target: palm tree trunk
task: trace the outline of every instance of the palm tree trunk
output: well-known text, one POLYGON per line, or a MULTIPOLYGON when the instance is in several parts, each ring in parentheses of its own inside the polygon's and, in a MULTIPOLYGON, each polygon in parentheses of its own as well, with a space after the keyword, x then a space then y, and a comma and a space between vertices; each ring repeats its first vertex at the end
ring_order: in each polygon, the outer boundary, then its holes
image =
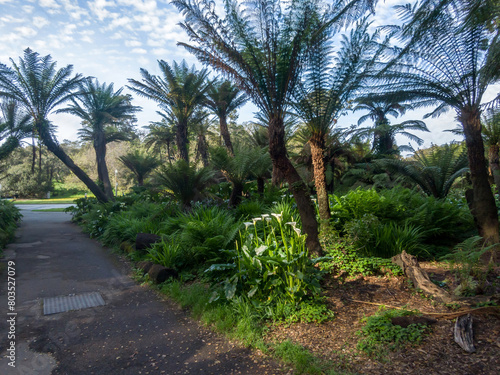
POLYGON ((494 183, 495 183, 496 187, 497 195, 498 193, 500 197, 500 163, 499 150, 499 146, 500 145, 496 144, 494 145, 490 145, 488 152, 489 162, 489 164, 494 183))
POLYGON ((293 195, 298 208, 302 223, 302 228, 307 236, 306 239, 306 245, 310 253, 319 256, 323 255, 323 251, 318 236, 318 225, 314 208, 311 201, 308 188, 286 155, 286 148, 284 138, 284 128, 283 119, 279 114, 270 119, 269 128, 269 151, 273 164, 273 168, 280 172, 286 180, 293 195))
MULTIPOLYGON (((90 179, 86 173, 73 162, 73 161, 56 142, 55 143, 50 134, 41 134, 42 141, 50 152, 51 152, 65 164, 90 190, 100 202, 108 202, 108 199, 105 193, 99 188, 95 182, 90 179)), ((39 130, 40 126, 37 127, 39 130)))
POLYGON ((314 173, 314 177, 317 196, 318 206, 321 226, 327 226, 331 217, 327 187, 326 180, 326 168, 323 154, 324 152, 324 137, 318 136, 311 138, 310 143, 314 173))
POLYGON ((94 147, 96 155, 96 160, 99 180, 103 183, 104 191, 106 195, 109 200, 114 200, 114 197, 112 188, 111 183, 109 178, 109 174, 106 162, 106 146, 104 133, 100 132, 96 135, 96 139, 94 141, 94 147))
POLYGON ((243 184, 240 182, 233 182, 232 185, 232 189, 231 194, 229 200, 229 204, 228 202, 229 207, 236 207, 241 201, 243 190, 243 184))
POLYGON ((227 121, 225 116, 221 116, 219 117, 220 127, 220 132, 230 156, 234 157, 234 151, 230 136, 229 129, 228 131, 227 121))
POLYGON ((189 163, 188 142, 188 137, 187 126, 188 126, 187 122, 180 122, 177 124, 176 137, 176 141, 179 153, 180 159, 184 160, 189 163))
POLYGON ((500 242, 498 214, 496 208, 494 198, 488 178, 483 140, 481 134, 480 110, 476 108, 464 108, 459 116, 464 130, 467 149, 473 191, 472 208, 472 214, 476 220, 478 230, 480 234, 488 243, 492 244, 500 242))

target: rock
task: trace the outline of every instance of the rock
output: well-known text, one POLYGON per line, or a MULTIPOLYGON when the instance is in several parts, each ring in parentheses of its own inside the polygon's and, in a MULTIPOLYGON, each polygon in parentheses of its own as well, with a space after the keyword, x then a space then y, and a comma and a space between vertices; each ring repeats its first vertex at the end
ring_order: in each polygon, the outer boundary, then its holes
POLYGON ((176 270, 169 268, 156 264, 155 264, 153 265, 152 265, 148 272, 149 278, 151 280, 156 283, 161 283, 171 278, 175 278, 176 279, 178 278, 178 274, 176 270))
POLYGON ((153 244, 160 241, 161 237, 157 235, 148 233, 138 233, 136 237, 136 250, 139 251, 145 251, 149 248, 151 248, 153 244))
POLYGON ((120 249, 124 252, 129 254, 133 252, 135 250, 133 246, 133 245, 126 241, 120 244, 120 249))
POLYGON ((144 272, 142 273, 144 274, 148 273, 151 268, 152 267, 154 263, 150 261, 141 261, 136 264, 136 267, 144 272))

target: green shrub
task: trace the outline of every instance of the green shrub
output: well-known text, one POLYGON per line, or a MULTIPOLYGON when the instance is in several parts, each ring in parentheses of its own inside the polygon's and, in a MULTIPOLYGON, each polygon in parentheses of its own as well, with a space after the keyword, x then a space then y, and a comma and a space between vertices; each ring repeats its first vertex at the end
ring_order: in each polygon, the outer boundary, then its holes
POLYGON ((13 205, 10 201, 0 200, 0 252, 14 237, 18 222, 21 220, 22 216, 18 208, 13 205))
POLYGON ((258 216, 265 212, 266 208, 266 205, 260 201, 256 200, 244 200, 236 207, 235 212, 236 217, 240 218, 244 220, 254 217, 258 216))
POLYGON ((371 356, 383 359, 388 351, 392 351, 407 345, 416 345, 420 344, 425 334, 428 330, 428 326, 421 324, 411 324, 405 328, 398 325, 393 325, 390 318, 404 316, 415 315, 415 312, 404 310, 387 310, 382 306, 375 315, 361 319, 365 324, 363 328, 355 333, 362 338, 358 342, 357 349, 371 356))
POLYGON ((155 264, 159 264, 165 267, 178 269, 182 268, 183 264, 185 263, 185 259, 184 254, 180 245, 173 239, 168 237, 164 237, 161 241, 153 245, 151 249, 149 249, 146 258, 150 260, 155 264))

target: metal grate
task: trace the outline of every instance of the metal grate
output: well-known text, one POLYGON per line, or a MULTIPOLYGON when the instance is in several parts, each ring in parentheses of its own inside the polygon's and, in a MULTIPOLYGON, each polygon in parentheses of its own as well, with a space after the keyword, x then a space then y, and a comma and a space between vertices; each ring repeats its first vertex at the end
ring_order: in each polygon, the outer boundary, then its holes
POLYGON ((43 299, 43 314, 46 315, 54 314, 62 312, 66 312, 72 310, 76 310, 93 307, 105 305, 105 303, 102 297, 98 292, 93 292, 77 295, 62 296, 43 299))

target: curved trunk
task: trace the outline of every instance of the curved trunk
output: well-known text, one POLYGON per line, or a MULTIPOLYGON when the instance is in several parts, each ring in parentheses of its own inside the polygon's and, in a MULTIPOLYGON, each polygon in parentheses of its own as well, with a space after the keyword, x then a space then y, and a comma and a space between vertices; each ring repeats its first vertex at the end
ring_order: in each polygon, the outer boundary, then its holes
POLYGON ((473 191, 472 204, 472 214, 475 218, 478 230, 480 234, 488 243, 492 244, 500 242, 498 215, 492 191, 488 179, 483 140, 481 134, 481 128, 480 113, 479 109, 473 108, 464 108, 460 115, 460 120, 463 126, 468 154, 468 158, 473 191))
POLYGON ((307 236, 306 239, 306 245, 310 253, 319 256, 323 255, 323 251, 318 236, 318 224, 316 220, 316 213, 310 198, 310 193, 308 188, 288 158, 284 138, 284 129, 283 118, 277 115, 271 119, 269 125, 269 150, 273 165, 273 178, 274 176, 274 170, 279 171, 284 177, 289 184, 289 188, 293 195, 298 208, 302 223, 302 228, 307 236))
POLYGON ((226 147, 230 155, 230 156, 234 157, 234 151, 232 143, 230 137, 230 135, 227 124, 226 116, 222 115, 219 117, 220 127, 220 132, 223 139, 226 147))
POLYGON ((187 121, 182 121, 177 124, 176 135, 176 141, 179 153, 179 155, 180 159, 184 160, 189 163, 188 142, 187 121))
POLYGON ((65 164, 90 190, 100 202, 108 202, 108 198, 106 195, 98 186, 83 170, 76 165, 73 161, 55 141, 51 137, 50 133, 43 131, 43 127, 39 125, 36 125, 37 130, 38 130, 42 140, 46 147, 51 152, 65 164))
POLYGON ((104 134, 105 133, 99 132, 94 140, 94 147, 96 155, 96 159, 99 182, 100 181, 103 183, 104 191, 109 200, 113 200, 114 198, 113 192, 110 180, 106 162, 106 146, 104 134))
POLYGON ((313 136, 309 142, 310 143, 314 173, 314 177, 316 190, 319 213, 321 224, 322 226, 327 225, 331 217, 326 180, 326 168, 323 154, 324 152, 324 143, 325 145, 324 137, 318 136, 313 136))
POLYGON ((499 150, 499 146, 500 145, 496 144, 490 146, 488 152, 490 170, 493 178, 493 180, 496 186, 496 191, 500 196, 500 163, 499 150))

